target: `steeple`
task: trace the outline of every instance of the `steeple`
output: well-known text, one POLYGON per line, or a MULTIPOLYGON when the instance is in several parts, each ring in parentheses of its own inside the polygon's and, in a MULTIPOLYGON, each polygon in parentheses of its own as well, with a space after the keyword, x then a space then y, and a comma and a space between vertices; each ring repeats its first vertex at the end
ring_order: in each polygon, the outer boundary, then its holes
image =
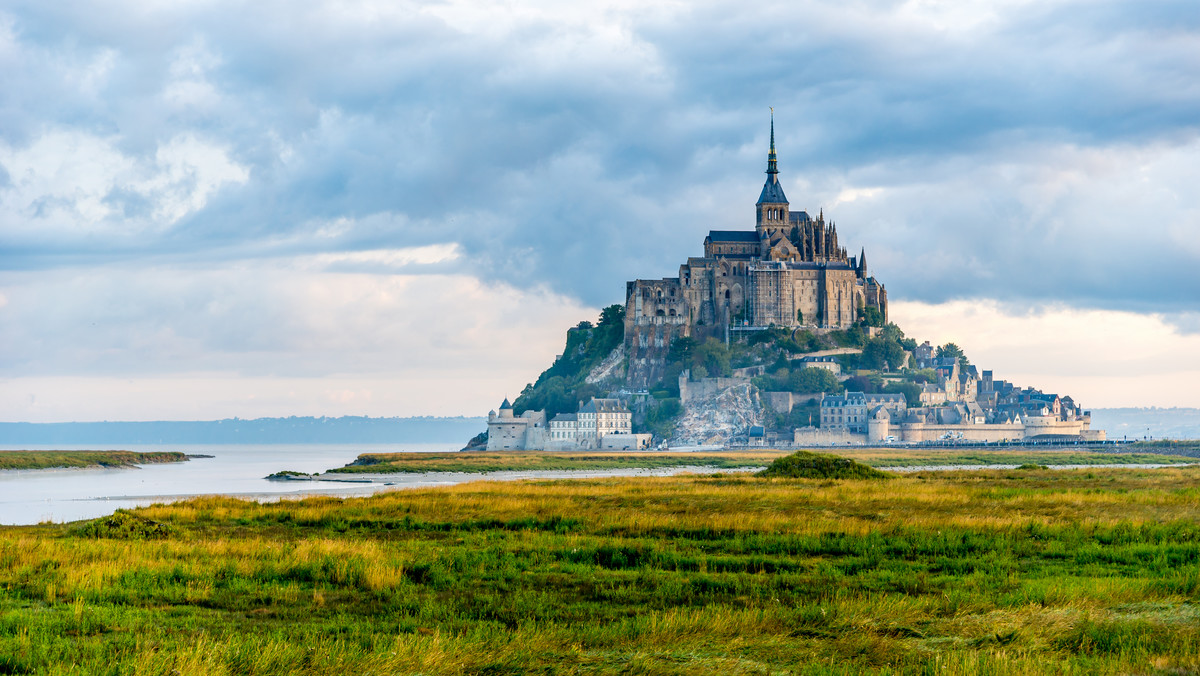
POLYGON ((777 167, 777 158, 775 144, 773 118, 773 107, 771 110, 770 133, 770 147, 768 157, 768 168, 766 173, 770 175, 779 173, 777 167))
POLYGON ((867 271, 867 266, 865 252, 865 247, 860 251, 859 264, 860 277, 865 278, 867 271))
POLYGON ((771 112, 771 124, 770 147, 768 155, 768 161, 767 178, 756 206, 760 212, 757 222, 761 224, 765 220, 782 221, 785 225, 788 221, 786 209, 772 211, 768 211, 766 217, 761 213, 763 205, 787 205, 788 201, 778 180, 777 159, 774 140, 773 111, 772 107, 771 112))

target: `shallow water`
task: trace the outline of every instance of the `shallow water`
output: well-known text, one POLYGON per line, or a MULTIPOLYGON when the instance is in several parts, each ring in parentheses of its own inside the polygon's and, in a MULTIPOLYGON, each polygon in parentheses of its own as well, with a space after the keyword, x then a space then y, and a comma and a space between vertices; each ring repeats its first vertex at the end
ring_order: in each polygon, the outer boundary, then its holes
MULTIPOLYGON (((267 481, 264 477, 276 471, 291 470, 312 473, 346 465, 362 453, 406 451, 431 452, 457 450, 462 444, 383 444, 313 445, 128 445, 118 449, 133 451, 174 451, 215 456, 181 463, 152 464, 130 469, 72 469, 0 471, 0 524, 6 525, 72 521, 108 515, 117 509, 146 505, 177 497, 211 494, 273 496, 303 493, 348 492, 349 484, 267 481)), ((3 450, 108 450, 92 447, 41 447, 24 445, 3 450)))
MULTIPOLYGON (((312 473, 346 465, 362 453, 389 452, 440 452, 457 450, 458 444, 396 444, 314 445, 134 445, 119 449, 134 451, 174 451, 215 456, 178 463, 147 465, 132 469, 0 470, 0 525, 19 525, 80 520, 108 515, 116 510, 177 500, 200 495, 229 495, 264 501, 297 498, 307 495, 362 496, 384 491, 458 484, 482 480, 507 481, 527 479, 595 478, 625 476, 666 476, 683 473, 707 473, 753 471, 759 468, 735 470, 698 466, 645 469, 521 471, 478 473, 439 472, 411 474, 352 475, 337 481, 267 481, 264 476, 284 469, 312 473)), ((1012 470, 1018 465, 932 465, 878 468, 896 473, 991 469, 1012 470)), ((1100 465, 1049 465, 1049 469, 1154 468, 1187 466, 1183 464, 1108 464, 1100 465)), ((101 450, 96 448, 54 446, 43 450, 101 450)), ((40 450, 37 446, 1 450, 40 450)))
MULTIPOLYGON (((137 451, 174 451, 215 456, 176 463, 146 465, 130 469, 0 470, 0 525, 25 525, 46 522, 66 522, 105 516, 119 509, 179 500, 200 495, 228 495, 263 501, 298 498, 308 495, 361 496, 392 490, 449 485, 484 480, 507 481, 527 479, 593 478, 617 476, 663 476, 688 472, 711 473, 732 470, 696 466, 650 469, 527 471, 476 473, 402 473, 378 475, 344 475, 333 481, 269 481, 263 477, 283 469, 313 473, 346 465, 362 453, 395 452, 441 452, 457 450, 458 444, 416 444, 364 445, 129 445, 118 450, 137 451)), ((23 447, 3 450, 104 450, 91 447, 23 447)))

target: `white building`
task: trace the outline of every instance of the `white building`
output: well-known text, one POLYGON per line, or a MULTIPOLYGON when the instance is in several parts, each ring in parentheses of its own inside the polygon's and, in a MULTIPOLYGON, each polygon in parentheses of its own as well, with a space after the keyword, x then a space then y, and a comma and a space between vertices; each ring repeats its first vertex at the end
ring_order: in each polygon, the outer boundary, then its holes
POLYGON ((907 409, 907 403, 903 394, 868 394, 861 392, 848 392, 840 396, 826 396, 821 402, 821 429, 837 430, 863 434, 867 431, 868 418, 872 411, 878 407, 901 413, 907 409))
POLYGON ((488 416, 488 439, 487 450, 539 450, 545 448, 546 438, 546 418, 545 411, 526 411, 520 416, 515 416, 510 402, 505 398, 501 405, 499 412, 491 411, 488 416))
POLYGON ((594 398, 580 406, 577 413, 556 415, 549 423, 549 447, 556 450, 587 449, 601 448, 634 450, 648 448, 651 434, 632 434, 632 413, 621 399, 594 398))

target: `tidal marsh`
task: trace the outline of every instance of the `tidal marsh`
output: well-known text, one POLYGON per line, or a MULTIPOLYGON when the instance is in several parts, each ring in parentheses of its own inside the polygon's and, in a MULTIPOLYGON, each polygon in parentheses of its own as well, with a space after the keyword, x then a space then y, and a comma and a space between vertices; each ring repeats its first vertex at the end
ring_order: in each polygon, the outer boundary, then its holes
POLYGON ((115 522, 0 528, 0 673, 222 674, 471 673, 1193 673, 1200 665, 1200 468, 931 472, 879 480, 767 479, 741 475, 478 483, 349 499, 320 498, 265 504, 213 497, 140 509, 115 522))
MULTIPOLYGON (((790 450, 764 448, 760 450, 682 452, 678 451, 656 452, 652 451, 632 452, 590 451, 560 452, 534 451, 482 451, 431 453, 409 452, 360 454, 352 464, 328 470, 333 473, 368 474, 446 472, 477 473, 504 471, 544 471, 661 468, 687 466, 703 466, 724 469, 764 468, 776 459, 794 452, 790 450)), ((1083 450, 1001 448, 997 449, 971 449, 904 447, 876 447, 868 448, 840 447, 819 449, 821 453, 833 453, 873 467, 912 467, 927 466, 1048 464, 1061 465, 1138 464, 1180 464, 1194 462, 1193 458, 1151 453, 1108 453, 1083 450)))
POLYGON ((132 467, 141 464, 184 462, 188 460, 188 456, 180 452, 135 452, 119 450, 107 451, 75 451, 45 450, 23 451, 0 451, 0 470, 19 470, 59 468, 132 467))

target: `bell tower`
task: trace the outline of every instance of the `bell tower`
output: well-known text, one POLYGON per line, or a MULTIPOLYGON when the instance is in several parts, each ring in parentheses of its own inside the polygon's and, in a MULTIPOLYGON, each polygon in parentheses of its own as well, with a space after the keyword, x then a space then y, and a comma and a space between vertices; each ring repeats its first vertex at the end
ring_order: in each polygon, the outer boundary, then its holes
POLYGON ((759 232, 760 238, 765 234, 772 231, 785 229, 790 227, 789 204, 778 178, 777 160, 774 137, 773 108, 771 108, 771 122, 770 145, 768 156, 767 178, 756 206, 756 228, 759 232))

